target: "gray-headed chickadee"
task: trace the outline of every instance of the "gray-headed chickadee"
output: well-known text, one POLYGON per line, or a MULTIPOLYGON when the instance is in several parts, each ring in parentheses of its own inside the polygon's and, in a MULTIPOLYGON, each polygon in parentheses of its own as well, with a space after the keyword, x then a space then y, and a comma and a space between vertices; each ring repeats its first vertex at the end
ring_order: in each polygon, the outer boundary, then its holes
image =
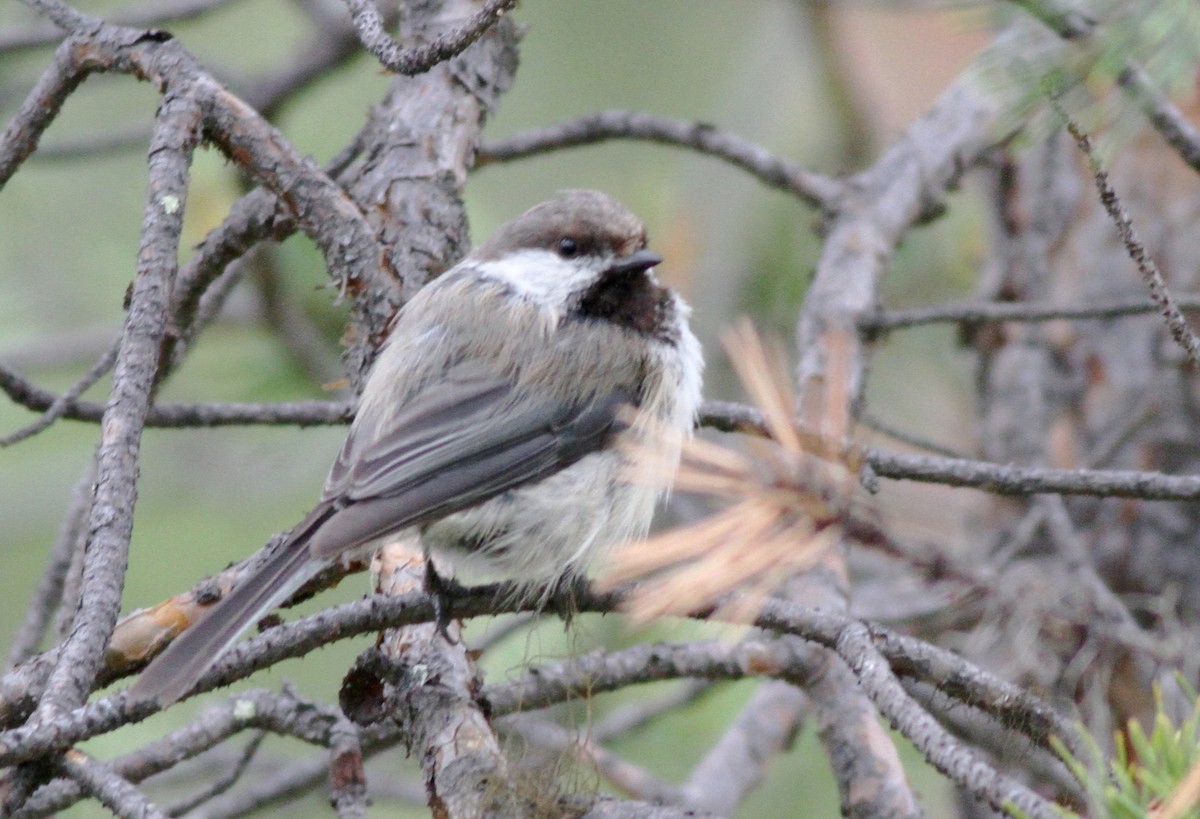
POLYGON ((617 417, 623 405, 632 405, 649 424, 690 432, 699 406, 702 362, 699 344, 687 326, 688 306, 652 274, 661 257, 648 249, 643 225, 629 210, 603 193, 576 189, 537 206, 501 227, 488 242, 426 287, 402 309, 366 383, 354 421, 315 508, 256 569, 151 663, 131 689, 131 696, 169 704, 184 695, 245 628, 269 612, 330 561, 405 530, 418 532, 424 547, 503 577, 530 584, 575 576, 604 547, 644 534, 662 489, 624 475, 628 460, 613 446, 616 435, 646 435, 646 424, 636 420, 627 431, 617 417))

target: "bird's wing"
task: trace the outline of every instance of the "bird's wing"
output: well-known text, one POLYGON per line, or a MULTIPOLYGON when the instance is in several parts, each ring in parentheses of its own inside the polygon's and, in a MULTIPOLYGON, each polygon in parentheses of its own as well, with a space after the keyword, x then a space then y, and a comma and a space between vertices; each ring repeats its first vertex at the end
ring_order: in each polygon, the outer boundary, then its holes
POLYGON ((324 565, 324 559, 402 528, 441 517, 558 471, 601 447, 616 427, 619 407, 635 398, 620 390, 583 403, 518 400, 510 381, 486 377, 478 369, 463 365, 424 390, 381 426, 357 423, 332 470, 320 503, 253 572, 152 662, 132 688, 130 697, 153 699, 164 706, 182 697, 248 625, 265 615, 324 565))
POLYGON ((515 395, 512 379, 492 377, 476 367, 461 365, 421 391, 381 425, 360 425, 352 431, 331 471, 322 499, 333 511, 321 516, 310 536, 309 549, 314 556, 327 557, 408 526, 425 523, 485 501, 505 491, 553 474, 601 447, 615 429, 620 405, 634 403, 634 395, 620 389, 585 402, 533 400, 515 395))

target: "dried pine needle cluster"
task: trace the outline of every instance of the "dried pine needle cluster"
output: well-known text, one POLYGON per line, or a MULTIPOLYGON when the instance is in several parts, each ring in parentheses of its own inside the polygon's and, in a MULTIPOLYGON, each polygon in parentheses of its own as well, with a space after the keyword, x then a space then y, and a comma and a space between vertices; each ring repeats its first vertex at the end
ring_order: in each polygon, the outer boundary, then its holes
MULTIPOLYGON (((682 443, 682 458, 674 480, 675 490, 718 498, 726 507, 709 517, 620 548, 600 584, 610 588, 627 581, 642 579, 625 605, 636 618, 645 619, 717 606, 721 618, 744 622, 754 617, 763 598, 788 577, 812 567, 840 536, 838 523, 848 503, 857 471, 853 448, 844 444, 846 409, 845 369, 830 361, 825 394, 819 402, 819 424, 801 424, 781 364, 782 356, 770 354, 750 325, 743 321, 723 339, 733 367, 754 404, 761 411, 769 439, 750 439, 746 453, 696 438, 682 443)), ((648 441, 629 444, 630 480, 668 482, 675 467, 672 445, 662 445, 668 430, 651 430, 648 441)), ((835 360, 845 345, 829 344, 835 360)))

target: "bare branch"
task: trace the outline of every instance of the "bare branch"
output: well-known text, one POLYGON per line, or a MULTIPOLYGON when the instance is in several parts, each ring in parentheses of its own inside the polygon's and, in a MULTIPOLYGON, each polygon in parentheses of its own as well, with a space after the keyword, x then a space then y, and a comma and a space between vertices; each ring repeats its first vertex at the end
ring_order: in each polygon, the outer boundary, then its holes
POLYGON ((698 424, 702 427, 709 427, 724 432, 738 432, 765 437, 769 436, 765 419, 760 410, 753 406, 727 401, 706 400, 702 404, 699 414, 698 424))
POLYGON ((51 722, 86 700, 103 660, 105 647, 116 623, 124 581, 135 501, 140 441, 158 366, 158 349, 166 330, 169 293, 177 268, 177 257, 192 154, 200 138, 200 111, 191 97, 168 94, 160 107, 149 162, 149 189, 144 213, 138 269, 130 297, 128 316, 116 363, 110 400, 102 421, 102 436, 96 459, 96 483, 89 520, 89 535, 79 610, 71 634, 64 644, 39 706, 40 719, 51 722))
POLYGON ((1051 804, 1014 780, 1001 774, 981 759, 977 753, 958 742, 931 716, 917 705, 907 694, 876 651, 869 630, 863 625, 850 625, 840 636, 837 647, 839 655, 846 660, 871 699, 893 726, 915 744, 929 762, 967 791, 986 802, 999 812, 1016 807, 1028 816, 1051 819, 1060 815, 1051 804))
POLYGON ((100 358, 73 386, 55 398, 36 421, 22 428, 0 438, 0 449, 9 446, 35 435, 51 426, 56 420, 64 415, 75 401, 109 371, 116 362, 119 346, 115 343, 100 358))
MULTIPOLYGON (((826 339, 842 337, 849 348, 842 353, 849 365, 847 399, 855 403, 863 386, 866 361, 856 329, 862 317, 875 312, 880 287, 897 246, 907 231, 937 210, 948 191, 956 185, 962 173, 1005 137, 996 131, 1004 103, 996 89, 988 86, 973 70, 968 70, 873 166, 850 180, 853 200, 844 202, 830 222, 816 274, 805 298, 797 330, 797 379, 802 411, 821 402, 830 352, 826 339)), ((999 49, 1017 33, 1007 32, 991 48, 999 49)), ((986 51, 972 66, 986 65, 991 55, 986 51)))
MULTIPOLYGON (((213 748, 245 730, 256 731, 256 736, 238 756, 248 761, 264 732, 300 736, 307 741, 322 747, 331 747, 344 717, 334 708, 301 700, 286 692, 274 693, 259 689, 237 693, 206 708, 193 722, 114 760, 111 764, 113 770, 128 781, 137 783, 168 770, 213 748)), ((64 782, 59 782, 42 789, 14 816, 23 819, 46 816, 65 809, 85 796, 81 789, 64 782)), ((328 770, 329 758, 327 754, 320 758, 320 766, 313 783, 319 783, 322 773, 328 770)), ((373 732, 370 737, 373 752, 381 747, 380 737, 373 732)), ((204 800, 211 802, 216 793, 207 787, 204 800)), ((390 727, 391 744, 398 740, 396 729, 390 727)), ((244 767, 240 761, 231 774, 244 767)))
POLYGON ((76 749, 70 749, 63 754, 58 763, 63 772, 73 779, 117 816, 123 819, 170 819, 167 815, 153 805, 134 787, 105 764, 76 749))
MULTIPOLYGON (((434 606, 428 595, 415 593, 397 597, 378 596, 330 608, 273 629, 233 646, 196 686, 192 695, 232 682, 289 657, 301 656, 318 647, 353 635, 433 620, 434 606)), ((982 671, 951 652, 877 627, 870 632, 877 648, 899 674, 942 686, 950 695, 1020 729, 1035 742, 1047 748, 1051 734, 1061 737, 1081 759, 1087 756, 1086 748, 1076 742, 1074 726, 1015 686, 982 671)), ((580 685, 590 692, 608 690, 635 681, 670 678, 685 672, 662 667, 653 647, 629 649, 632 653, 602 677, 567 679, 544 671, 522 682, 488 687, 488 698, 497 717, 518 708, 541 707, 581 695, 580 685)), ((156 707, 145 702, 131 709, 120 694, 89 702, 52 727, 33 724, 0 733, 0 766, 32 759, 65 744, 72 744, 150 715, 156 707)), ((775 600, 766 600, 754 625, 770 630, 791 634, 834 649, 842 631, 856 619, 775 600)), ((524 610, 539 604, 530 599, 519 602, 511 587, 484 586, 457 592, 446 600, 445 614, 454 619, 524 610)), ((720 674, 712 664, 702 676, 741 677, 748 673, 770 674, 779 664, 765 661, 786 649, 756 644, 722 656, 720 674)), ((576 589, 572 598, 580 612, 614 611, 618 606, 621 595, 586 595, 576 589)), ((695 655, 709 657, 700 646, 695 655)))
POLYGON ((36 10, 48 18, 57 26, 64 31, 72 33, 92 33, 104 23, 100 18, 80 12, 61 0, 21 0, 28 6, 36 10))
POLYGON ((1152 80, 1141 66, 1130 61, 1118 76, 1117 82, 1127 92, 1160 135, 1193 170, 1200 172, 1200 132, 1166 96, 1154 84, 1152 80))
POLYGON ((516 0, 491 0, 459 28, 439 36, 427 45, 405 48, 384 32, 385 23, 372 0, 344 0, 351 13, 360 41, 387 69, 401 75, 416 75, 428 71, 435 65, 459 54, 477 40, 505 14, 516 5, 516 0))
MULTIPOLYGON (((410 749, 423 749, 419 757, 431 809, 449 816, 519 815, 522 798, 510 773, 508 762, 487 713, 476 698, 482 683, 480 671, 462 642, 460 623, 435 622, 389 630, 382 635, 377 647, 360 656, 339 692, 343 711, 362 726, 376 723, 384 713, 399 726, 410 749), (420 674, 411 674, 410 667, 423 669, 420 674)), ((383 545, 377 559, 378 592, 401 599, 426 588, 430 558, 415 539, 403 539, 383 545)))
POLYGON ((722 815, 732 815, 748 794, 765 776, 767 768, 778 754, 790 748, 809 711, 807 698, 801 689, 792 684, 779 681, 768 681, 761 684, 719 740, 713 744, 692 772, 683 788, 684 804, 705 808, 722 815))
POLYGON ((715 819, 719 815, 704 811, 699 811, 693 808, 681 808, 673 806, 651 804, 603 795, 586 797, 580 796, 564 800, 564 809, 574 812, 583 810, 578 819, 715 819))
MULTIPOLYGON (((1142 66, 1131 60, 1126 60, 1117 76, 1117 83, 1141 110, 1143 114, 1169 145, 1194 170, 1200 173, 1200 134, 1181 111, 1155 86, 1152 79, 1142 66)), ((1097 30, 1098 21, 1087 16, 1078 9, 1063 5, 1056 0, 1009 0, 1015 5, 1022 8, 1067 42, 1086 43, 1097 30)))
POLYGON ((71 36, 56 49, 51 64, 46 68, 20 108, 0 135, 0 189, 2 189, 19 167, 36 149, 41 136, 58 115, 66 99, 87 77, 95 68, 77 60, 75 54, 82 41, 71 36))
MULTIPOLYGON (((798 670, 789 651, 777 642, 734 645, 714 642, 676 645, 638 646, 609 654, 597 652, 560 664, 544 667, 517 681, 487 688, 486 695, 497 715, 521 708, 539 707, 590 691, 612 690, 635 679, 644 681, 672 676, 716 676, 735 679, 743 675, 747 664, 762 673, 788 678, 798 670)), ((873 645, 876 638, 862 625, 847 619, 830 644, 849 665, 886 717, 925 752, 930 761, 962 785, 1000 810, 1009 799, 1032 816, 1055 816, 1045 801, 991 768, 946 733, 906 695, 873 645)), ((797 614, 799 607, 780 605, 797 614)))
POLYGON ((734 680, 759 674, 776 675, 798 673, 794 651, 784 642, 757 640, 731 644, 720 640, 701 640, 692 642, 641 644, 615 651, 598 650, 562 662, 535 667, 516 679, 486 686, 485 696, 493 714, 497 716, 543 708, 587 695, 612 691, 633 683, 688 677, 734 680))
POLYGON ((1132 221, 1109 182, 1108 175, 1092 149, 1090 139, 1056 102, 1059 115, 1066 121, 1067 128, 1079 149, 1087 159, 1103 206, 1116 226, 1124 246, 1150 291, 1151 296, 1157 304, 1174 339, 1186 352, 1193 366, 1200 366, 1200 340, 1191 329, 1178 304, 1170 293, 1165 280, 1134 229, 1132 221))
MULTIPOLYGON (((973 488, 1000 494, 1023 495, 1045 493, 1139 498, 1149 500, 1194 500, 1200 497, 1200 476, 1174 476, 1156 472, 1018 467, 969 459, 901 454, 875 448, 863 448, 862 459, 875 476, 899 480, 910 480, 973 488)), ((756 409, 728 402, 707 401, 701 408, 701 424, 722 430, 739 431, 760 435, 766 435, 765 423, 756 409)), ((825 446, 834 451, 848 446, 844 441, 825 439, 825 446)))
POLYGON ((330 800, 339 819, 365 819, 369 802, 363 765, 364 753, 359 728, 347 718, 343 718, 332 727, 330 734, 330 751, 329 774, 330 800))
POLYGON ((224 774, 215 778, 197 793, 171 803, 166 810, 170 816, 180 816, 226 792, 237 783, 248 768, 266 736, 265 730, 255 732, 239 753, 235 764, 224 774))
POLYGON ((1200 476, 1172 476, 1161 473, 1120 470, 1096 470, 1019 467, 972 460, 897 454, 871 448, 865 458, 876 476, 899 480, 912 480, 979 489, 1000 494, 1025 495, 1044 493, 1136 498, 1148 500, 1194 500, 1200 497, 1200 476))
MULTIPOLYGON (((257 810, 279 804, 307 793, 327 782, 330 764, 329 752, 290 763, 274 774, 257 777, 242 788, 213 801, 205 806, 205 816, 209 819, 244 816, 257 810)), ((362 743, 364 758, 396 746, 402 739, 400 732, 394 725, 386 722, 363 730, 362 743)), ((416 801, 423 801, 421 793, 416 801)))
MULTIPOLYGON (((891 330, 936 323, 962 323, 971 324, 1008 321, 1027 322, 1044 322, 1064 319, 1079 320, 1102 320, 1158 312, 1161 308, 1154 302, 1143 299, 1123 299, 1095 304, 1044 306, 1030 303, 992 302, 950 304, 899 310, 888 310, 865 316, 859 322, 859 326, 870 338, 891 330)), ((1174 299, 1180 309, 1200 309, 1200 296, 1186 295, 1174 299)))
POLYGON ((826 210, 832 210, 845 190, 842 183, 775 156, 761 146, 705 123, 667 118, 636 111, 608 110, 565 121, 540 130, 486 143, 480 147, 476 165, 481 167, 494 162, 507 162, 557 150, 591 144, 612 139, 634 139, 687 148, 724 160, 746 171, 771 187, 790 192, 809 205, 826 210))
MULTIPOLYGON (((108 16, 113 24, 142 28, 169 22, 191 19, 228 4, 234 0, 162 0, 162 2, 141 4, 114 12, 108 16)), ((0 54, 55 44, 62 40, 63 34, 61 27, 51 25, 35 25, 27 27, 0 32, 0 54)))
POLYGON ((905 690, 928 711, 957 735, 996 758, 1016 758, 1036 760, 1033 764, 1021 767, 1033 775, 1035 781, 1049 782, 1060 794, 1067 794, 1082 803, 1081 785, 1071 774, 1060 756, 1056 753, 1030 742, 1027 736, 997 721, 989 714, 976 710, 948 697, 936 687, 909 679, 902 679, 905 690))
MULTIPOLYGON (((256 404, 252 403, 158 404, 151 407, 146 417, 146 426, 168 428, 212 427, 250 425, 284 425, 311 426, 347 424, 353 415, 353 403, 321 400, 302 401, 256 404)), ((17 403, 32 410, 43 411, 54 405, 60 396, 31 384, 14 371, 0 364, 0 389, 17 403)), ((62 417, 73 420, 96 422, 103 417, 104 405, 96 402, 75 400, 64 403, 62 417)))
POLYGON ((90 511, 95 471, 93 462, 84 471, 74 488, 47 565, 26 611, 25 618, 10 647, 5 667, 6 673, 31 657, 45 636, 56 608, 66 603, 63 594, 67 576, 77 553, 82 551, 86 534, 86 524, 90 511))

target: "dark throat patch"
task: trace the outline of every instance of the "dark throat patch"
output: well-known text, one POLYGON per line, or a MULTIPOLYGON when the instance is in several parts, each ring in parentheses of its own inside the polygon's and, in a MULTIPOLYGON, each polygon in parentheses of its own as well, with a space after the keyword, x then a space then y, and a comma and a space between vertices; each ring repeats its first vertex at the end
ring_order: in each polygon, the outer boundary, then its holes
POLYGON ((575 311, 578 317, 606 321, 644 335, 669 343, 675 342, 670 336, 669 312, 672 308, 669 291, 655 284, 643 270, 604 276, 584 292, 575 311))

